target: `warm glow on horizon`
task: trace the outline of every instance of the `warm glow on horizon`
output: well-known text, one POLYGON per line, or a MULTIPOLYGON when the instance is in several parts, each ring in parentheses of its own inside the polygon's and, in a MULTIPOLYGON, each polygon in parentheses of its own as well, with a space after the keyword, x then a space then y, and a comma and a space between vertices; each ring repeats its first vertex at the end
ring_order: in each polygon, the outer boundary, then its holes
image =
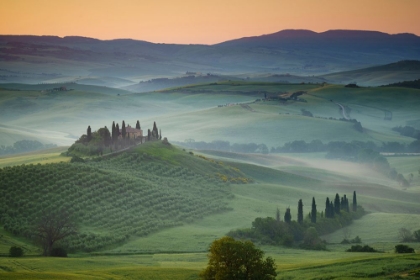
POLYGON ((55 0, 0 0, 0 34, 32 35, 82 36, 103 39, 129 38, 161 43, 212 44, 236 38, 273 33, 285 29, 306 29, 321 32, 332 29, 373 30, 394 34, 399 33, 413 33, 420 36, 420 20, 418 15, 420 0, 299 0, 262 0, 258 1, 220 0, 207 1, 199 0, 159 0, 155 1, 133 0, 55 0))

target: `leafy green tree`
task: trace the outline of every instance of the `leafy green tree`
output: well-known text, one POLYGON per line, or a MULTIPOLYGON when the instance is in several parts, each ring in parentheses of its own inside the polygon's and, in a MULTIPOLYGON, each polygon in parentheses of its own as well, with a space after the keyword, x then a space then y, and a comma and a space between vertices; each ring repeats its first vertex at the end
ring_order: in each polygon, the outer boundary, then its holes
POLYGON ((353 194, 353 200, 352 209, 355 213, 357 210, 357 202, 356 191, 354 191, 353 194))
POLYGON ((303 203, 301 198, 298 202, 298 223, 301 224, 303 223, 303 203))
POLYGON ((10 246, 9 252, 9 256, 12 257, 22 257, 24 253, 23 249, 20 247, 16 246, 12 246, 11 248, 10 246))
POLYGON ((34 233, 39 241, 43 248, 43 256, 50 256, 52 252, 54 244, 59 241, 67 237, 76 233, 76 226, 73 222, 68 212, 62 211, 46 213, 36 222, 34 229, 34 233))
POLYGON ((312 201, 311 216, 311 221, 312 223, 316 223, 317 217, 317 212, 315 200, 314 196, 312 201))
POLYGON ((287 223, 290 223, 292 218, 291 215, 290 209, 289 206, 286 210, 284 217, 284 221, 287 223))
POLYGON ((214 280, 218 279, 223 280, 239 279, 254 280, 269 280, 274 279, 277 275, 276 271, 276 266, 272 258, 268 257, 264 260, 263 258, 264 252, 254 246, 253 242, 247 241, 238 241, 230 237, 224 237, 214 241, 210 247, 208 266, 205 270, 200 273, 201 279, 210 280, 214 280))

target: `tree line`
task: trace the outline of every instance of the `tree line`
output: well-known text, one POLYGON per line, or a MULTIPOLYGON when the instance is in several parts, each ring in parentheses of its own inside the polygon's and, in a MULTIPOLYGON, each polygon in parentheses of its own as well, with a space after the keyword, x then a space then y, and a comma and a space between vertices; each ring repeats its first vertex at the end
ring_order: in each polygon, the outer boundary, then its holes
POLYGON ((34 140, 19 140, 21 141, 17 141, 11 146, 0 145, 0 155, 5 155, 21 153, 29 152, 39 150, 57 147, 57 145, 53 144, 42 144, 41 142, 34 140))
POLYGON ((321 235, 331 233, 339 229, 352 223, 353 219, 357 219, 364 215, 364 209, 357 202, 356 192, 354 192, 351 206, 346 195, 341 197, 337 192, 334 199, 326 198, 325 209, 319 213, 314 196, 312 199, 311 210, 306 216, 303 211, 303 202, 301 198, 298 202, 296 220, 293 219, 290 207, 287 207, 282 220, 281 219, 280 210, 277 208, 275 217, 257 218, 253 221, 251 229, 241 229, 230 231, 227 235, 236 238, 247 239, 264 244, 291 246, 298 243, 301 248, 307 249, 324 250, 327 244, 318 237, 321 235))

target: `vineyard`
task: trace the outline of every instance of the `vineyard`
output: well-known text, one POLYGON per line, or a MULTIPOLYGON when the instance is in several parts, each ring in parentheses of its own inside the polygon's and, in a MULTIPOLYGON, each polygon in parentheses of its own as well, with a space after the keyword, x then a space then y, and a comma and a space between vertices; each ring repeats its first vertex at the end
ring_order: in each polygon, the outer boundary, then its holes
POLYGON ((99 158, 81 163, 69 163, 25 165, 0 169, 0 223, 8 231, 14 234, 30 237, 33 224, 44 213, 62 210, 70 212, 79 227, 79 233, 68 238, 61 245, 72 251, 85 251, 89 252, 124 242, 134 236, 143 236, 161 229, 191 222, 210 214, 228 210, 228 200, 233 197, 228 183, 220 179, 220 174, 231 177, 244 177, 241 171, 223 164, 206 160, 182 151, 172 146, 167 147, 160 143, 150 143, 126 152, 106 158, 99 158), (171 162, 170 157, 176 157, 176 161, 171 162))

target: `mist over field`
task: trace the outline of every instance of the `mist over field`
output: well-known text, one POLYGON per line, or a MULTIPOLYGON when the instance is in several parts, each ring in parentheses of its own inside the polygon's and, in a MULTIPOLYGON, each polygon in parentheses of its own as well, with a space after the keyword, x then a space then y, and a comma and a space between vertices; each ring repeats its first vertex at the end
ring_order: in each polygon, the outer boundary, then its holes
POLYGON ((284 30, 273 34, 237 39, 214 45, 157 44, 133 40, 101 40, 83 37, 25 36, 0 35, 0 278, 86 278, 197 279, 207 264, 207 254, 212 242, 228 235, 238 240, 249 240, 275 260, 277 279, 311 279, 323 277, 352 279, 398 277, 413 279, 419 275, 420 218, 420 38, 412 34, 392 35, 380 32, 335 30, 318 33, 305 30, 284 30), (69 233, 50 244, 41 229, 64 220, 69 233), (398 244, 404 244, 416 252, 405 257, 394 252, 398 244), (25 256, 12 260, 9 256, 11 247, 19 247, 25 256), (65 254, 69 259, 41 257, 65 254))

